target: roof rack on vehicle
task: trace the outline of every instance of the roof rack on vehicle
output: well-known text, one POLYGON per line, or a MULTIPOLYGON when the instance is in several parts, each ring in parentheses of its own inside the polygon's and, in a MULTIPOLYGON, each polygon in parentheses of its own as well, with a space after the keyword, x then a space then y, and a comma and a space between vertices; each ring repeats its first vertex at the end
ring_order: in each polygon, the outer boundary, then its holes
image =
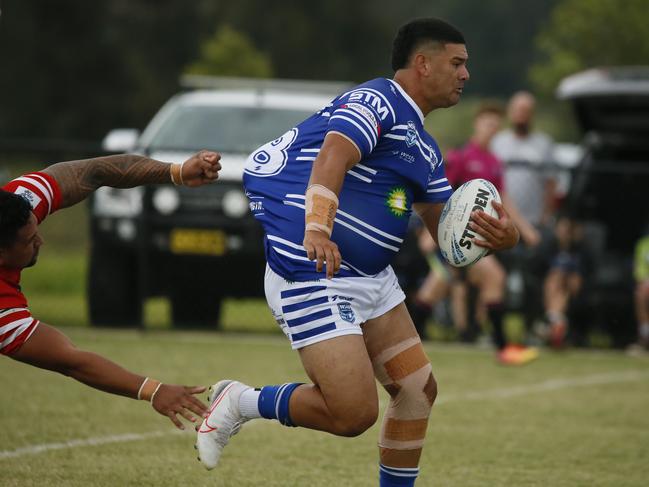
POLYGON ((186 74, 181 76, 180 81, 181 88, 190 89, 249 89, 260 91, 305 91, 313 93, 330 94, 338 94, 353 86, 353 82, 341 81, 320 81, 310 80, 288 79, 251 78, 235 77, 228 77, 186 74))
POLYGON ((583 71, 564 78, 559 85, 556 92, 559 99, 569 99, 593 96, 606 96, 622 94, 641 94, 645 95, 649 93, 649 66, 640 66, 624 66, 595 68, 583 71))

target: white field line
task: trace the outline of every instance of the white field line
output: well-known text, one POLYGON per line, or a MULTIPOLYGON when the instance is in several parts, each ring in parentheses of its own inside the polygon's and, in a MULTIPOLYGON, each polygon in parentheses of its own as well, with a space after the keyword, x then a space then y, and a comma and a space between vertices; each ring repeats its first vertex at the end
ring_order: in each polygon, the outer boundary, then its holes
POLYGON ((495 399, 502 399, 519 396, 524 396, 532 394, 553 391, 575 387, 582 387, 649 380, 649 371, 631 370, 633 371, 606 373, 580 377, 566 378, 556 378, 530 385, 525 385, 472 392, 460 394, 440 395, 435 402, 435 406, 451 402, 473 401, 495 399))
MULTIPOLYGON (((649 380, 649 371, 632 370, 634 371, 607 373, 580 377, 551 379, 537 384, 493 389, 453 395, 443 395, 436 400, 435 406, 456 402, 486 400, 491 399, 495 400, 565 389, 575 387, 583 387, 649 380)), ((144 440, 175 434, 180 434, 184 432, 177 430, 166 430, 139 434, 131 433, 83 439, 77 439, 64 442, 34 445, 13 450, 0 451, 0 460, 5 459, 37 454, 49 451, 65 449, 144 440)))
POLYGON ((58 450, 81 447, 105 445, 106 444, 145 440, 173 434, 179 434, 183 432, 179 430, 166 430, 139 434, 135 433, 130 433, 100 437, 70 440, 65 442, 53 443, 34 445, 13 450, 0 451, 0 459, 14 458, 26 455, 30 455, 42 453, 47 451, 58 450))

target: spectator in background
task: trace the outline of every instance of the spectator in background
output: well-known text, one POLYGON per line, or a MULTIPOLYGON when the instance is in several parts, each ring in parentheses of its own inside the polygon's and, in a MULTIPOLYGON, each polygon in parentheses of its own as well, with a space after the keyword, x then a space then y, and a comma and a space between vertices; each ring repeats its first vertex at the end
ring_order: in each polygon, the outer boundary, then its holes
POLYGON ((513 277, 522 276, 521 289, 526 328, 530 332, 534 321, 542 313, 541 288, 548 256, 545 243, 551 238, 556 198, 556 182, 553 158, 554 142, 549 136, 542 132, 533 130, 533 123, 536 101, 531 92, 519 91, 512 96, 509 102, 507 113, 511 127, 498 133, 491 142, 491 149, 504 165, 504 180, 513 204, 517 207, 523 217, 537 229, 541 238, 535 241, 525 240, 526 248, 520 245, 508 252, 499 256, 513 277))
POLYGON ((649 227, 644 236, 636 243, 634 265, 634 277, 636 282, 635 291, 635 305, 638 330, 637 342, 628 349, 631 354, 645 353, 649 352, 649 227))
POLYGON ((554 142, 547 134, 532 129, 536 100, 530 92, 520 91, 512 96, 509 103, 507 113, 511 127, 501 131, 494 136, 490 146, 492 151, 502 162, 505 168, 504 179, 511 199, 525 219, 538 228, 551 225, 555 209, 556 180, 554 176, 553 159, 554 142))
POLYGON ((409 305, 409 309, 417 330, 424 328, 427 321, 435 309, 437 304, 450 297, 450 312, 452 324, 458 334, 460 341, 467 343, 475 342, 479 331, 479 327, 474 314, 468 317, 466 287, 461 279, 455 278, 455 273, 452 267, 446 263, 432 237, 429 232, 420 232, 419 237, 419 248, 422 254, 426 256, 428 263, 428 272, 409 305))
POLYGON ((544 281, 544 299, 546 318, 548 324, 547 335, 548 343, 554 348, 562 348, 569 329, 569 311, 583 290, 584 282, 588 277, 588 271, 593 268, 591 256, 584 242, 582 226, 566 216, 558 217, 549 255, 553 256, 548 263, 549 270, 544 281))
MULTIPOLYGON (((449 151, 446 157, 446 175, 451 186, 455 188, 472 179, 481 178, 491 181, 499 191, 505 208, 518 228, 522 239, 529 245, 536 245, 540 238, 538 232, 521 214, 506 193, 503 178, 503 166, 499 159, 489 151, 490 142, 501 127, 504 113, 500 105, 493 103, 486 103, 480 106, 474 118, 474 131, 468 143, 461 149, 449 151)), ((492 326, 492 337, 497 350, 497 358, 501 363, 509 365, 519 365, 534 359, 539 354, 536 350, 517 345, 508 345, 504 330, 503 320, 505 309, 504 304, 506 277, 505 269, 493 255, 487 255, 471 266, 465 269, 452 269, 454 279, 463 281, 477 288, 479 293, 477 303, 479 310, 483 308, 492 326)), ((436 300, 440 293, 432 293, 423 287, 417 297, 421 303, 431 306, 433 302, 425 302, 427 295, 436 300)), ((474 314, 468 313, 466 325, 473 318, 474 314)), ((452 285, 454 292, 463 292, 456 285, 452 285)))

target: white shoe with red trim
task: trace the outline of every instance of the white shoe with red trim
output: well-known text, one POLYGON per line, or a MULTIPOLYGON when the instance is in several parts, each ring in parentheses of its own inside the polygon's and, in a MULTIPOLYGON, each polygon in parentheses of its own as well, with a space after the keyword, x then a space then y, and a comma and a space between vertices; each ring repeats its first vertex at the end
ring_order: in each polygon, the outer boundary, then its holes
POLYGON ((208 470, 214 469, 217 465, 223 450, 232 436, 238 433, 242 426, 248 419, 242 416, 239 409, 239 400, 241 393, 251 387, 237 381, 229 380, 222 380, 211 387, 209 416, 204 419, 198 430, 196 446, 199 454, 199 459, 208 470))

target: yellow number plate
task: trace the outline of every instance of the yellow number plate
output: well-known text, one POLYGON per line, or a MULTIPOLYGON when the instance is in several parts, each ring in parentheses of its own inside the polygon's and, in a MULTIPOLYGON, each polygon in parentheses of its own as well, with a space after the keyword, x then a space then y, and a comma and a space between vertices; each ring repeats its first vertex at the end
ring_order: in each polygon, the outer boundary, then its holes
POLYGON ((170 236, 170 248, 171 252, 179 254, 198 254, 218 256, 225 254, 227 250, 227 245, 226 236, 222 231, 216 230, 188 229, 172 229, 170 236))

